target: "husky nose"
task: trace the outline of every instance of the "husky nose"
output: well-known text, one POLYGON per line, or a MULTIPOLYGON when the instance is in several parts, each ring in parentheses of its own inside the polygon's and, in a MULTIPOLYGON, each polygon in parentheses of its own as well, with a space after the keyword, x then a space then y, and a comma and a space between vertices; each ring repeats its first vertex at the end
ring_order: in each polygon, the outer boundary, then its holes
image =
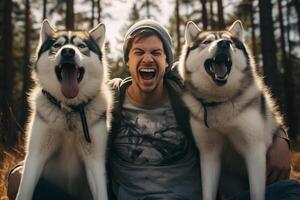
POLYGON ((64 48, 63 50, 62 48, 61 55, 66 58, 70 58, 74 57, 75 53, 75 50, 71 48, 64 48))
POLYGON ((229 49, 230 45, 230 41, 228 40, 222 40, 217 43, 218 48, 223 49, 221 50, 225 50, 229 49))

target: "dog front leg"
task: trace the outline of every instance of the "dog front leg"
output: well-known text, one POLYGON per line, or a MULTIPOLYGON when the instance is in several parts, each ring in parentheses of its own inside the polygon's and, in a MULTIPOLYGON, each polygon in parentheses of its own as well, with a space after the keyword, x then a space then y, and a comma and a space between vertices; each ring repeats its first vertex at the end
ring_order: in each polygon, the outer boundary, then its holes
POLYGON ((98 160, 92 159, 86 159, 85 164, 86 172, 88 181, 93 197, 94 200, 106 200, 108 199, 107 194, 106 180, 105 167, 105 160, 100 161, 98 158, 98 160))
POLYGON ((21 179, 20 186, 18 194, 16 198, 18 200, 31 200, 32 198, 35 187, 41 175, 45 161, 40 155, 29 153, 25 161, 23 174, 21 179))
POLYGON ((28 152, 25 159, 23 174, 21 180, 18 194, 16 198, 18 200, 31 200, 34 192, 35 187, 43 171, 43 168, 46 162, 56 147, 55 144, 52 143, 53 135, 49 134, 50 131, 47 128, 43 123, 37 120, 33 124, 31 131, 28 147, 28 152))
POLYGON ((90 133, 91 139, 91 143, 87 143, 83 140, 81 151, 82 149, 82 157, 84 161, 87 177, 92 194, 94 200, 108 200, 107 194, 106 175, 105 160, 107 140, 107 132, 105 122, 101 121, 91 129, 90 133))
POLYGON ((221 152, 223 144, 223 139, 222 135, 209 129, 205 127, 195 119, 192 123, 192 127, 195 140, 199 150, 200 150, 200 160, 201 172, 203 200, 212 200, 216 199, 217 190, 220 171, 221 159, 221 152))
POLYGON ((259 112, 250 108, 249 111, 242 113, 235 122, 239 125, 232 132, 232 134, 229 134, 230 139, 237 151, 241 153, 246 163, 248 173, 250 190, 251 200, 265 200, 266 169, 266 155, 267 147, 271 142, 272 138, 271 133, 269 136, 264 130, 265 122, 262 118, 259 112))
POLYGON ((248 149, 248 152, 245 157, 248 170, 248 172, 250 188, 251 199, 254 200, 264 200, 265 198, 265 194, 266 174, 266 148, 265 144, 262 142, 251 147, 253 148, 248 149))

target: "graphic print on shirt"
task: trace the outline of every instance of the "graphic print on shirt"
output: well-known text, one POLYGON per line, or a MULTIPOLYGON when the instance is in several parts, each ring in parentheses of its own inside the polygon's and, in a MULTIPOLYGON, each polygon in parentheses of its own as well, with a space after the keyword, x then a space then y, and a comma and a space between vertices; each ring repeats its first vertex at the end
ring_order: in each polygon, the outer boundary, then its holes
POLYGON ((137 109, 129 109, 123 108, 123 117, 118 134, 114 141, 114 150, 121 159, 127 162, 140 165, 164 165, 171 164, 182 158, 186 153, 188 149, 187 139, 185 135, 180 131, 175 119, 171 106, 166 106, 159 109, 148 111, 150 110, 137 109))

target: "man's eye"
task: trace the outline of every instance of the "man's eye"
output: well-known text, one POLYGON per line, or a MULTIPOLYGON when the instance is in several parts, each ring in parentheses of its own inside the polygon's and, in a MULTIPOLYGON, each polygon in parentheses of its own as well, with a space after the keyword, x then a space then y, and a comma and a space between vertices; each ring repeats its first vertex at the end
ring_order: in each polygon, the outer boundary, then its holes
POLYGON ((162 54, 159 52, 153 52, 152 54, 155 56, 160 56, 162 54))
POLYGON ((142 55, 143 53, 144 52, 137 51, 133 53, 136 55, 142 55))
POLYGON ((79 44, 78 47, 81 48, 85 48, 87 46, 84 44, 79 44))
POLYGON ((62 46, 61 45, 60 43, 57 43, 53 45, 54 48, 58 48, 62 46))

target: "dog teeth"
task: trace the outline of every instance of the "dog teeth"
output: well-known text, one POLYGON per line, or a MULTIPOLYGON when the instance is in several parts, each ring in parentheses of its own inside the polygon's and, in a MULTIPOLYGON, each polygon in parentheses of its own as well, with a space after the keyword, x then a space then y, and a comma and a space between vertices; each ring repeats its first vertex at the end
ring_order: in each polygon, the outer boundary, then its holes
POLYGON ((155 70, 153 69, 140 69, 141 72, 155 72, 155 70))
POLYGON ((229 74, 226 74, 226 76, 221 78, 222 77, 218 77, 215 73, 215 79, 220 80, 226 80, 228 78, 229 74))

